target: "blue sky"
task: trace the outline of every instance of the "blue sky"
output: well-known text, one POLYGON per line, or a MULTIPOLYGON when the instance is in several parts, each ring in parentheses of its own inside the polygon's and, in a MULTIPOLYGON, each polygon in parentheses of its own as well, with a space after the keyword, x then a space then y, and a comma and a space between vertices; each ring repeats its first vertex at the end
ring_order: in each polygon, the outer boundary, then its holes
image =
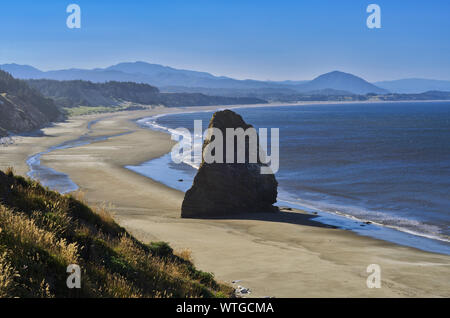
POLYGON ((310 79, 327 71, 338 70, 353 73, 371 81, 416 77, 450 80, 450 1, 403 1, 313 0, 309 1, 267 0, 128 0, 124 1, 104 0, 2 0, 0 10, 0 64, 9 63, 29 64, 44 70, 67 68, 86 68, 103 67, 125 61, 144 61, 238 78, 249 78, 265 80, 295 80, 310 79), (82 29, 68 29, 66 25, 66 7, 72 3, 78 4, 82 11, 82 29), (368 29, 366 25, 366 8, 371 2, 381 6, 381 29, 368 29))

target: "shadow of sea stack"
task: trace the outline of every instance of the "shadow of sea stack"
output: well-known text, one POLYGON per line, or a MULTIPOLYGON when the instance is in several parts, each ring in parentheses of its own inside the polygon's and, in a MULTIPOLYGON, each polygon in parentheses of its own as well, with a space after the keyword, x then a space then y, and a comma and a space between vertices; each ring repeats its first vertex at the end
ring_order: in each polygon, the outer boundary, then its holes
MULTIPOLYGON (((254 212, 275 212, 279 209, 272 205, 276 202, 277 194, 277 183, 274 174, 260 174, 261 166, 268 167, 261 162, 260 155, 254 163, 249 163, 249 138, 246 138, 245 147, 245 163, 237 163, 237 140, 235 136, 234 149, 234 163, 226 163, 226 128, 241 128, 245 130, 253 127, 245 122, 241 116, 230 110, 225 110, 214 113, 209 124, 209 128, 217 128, 223 133, 223 163, 214 162, 210 163, 205 162, 205 147, 216 139, 210 132, 205 139, 203 146, 202 162, 196 175, 192 186, 186 193, 182 204, 181 217, 224 217, 254 212)), ((259 139, 256 148, 259 155, 259 139)))

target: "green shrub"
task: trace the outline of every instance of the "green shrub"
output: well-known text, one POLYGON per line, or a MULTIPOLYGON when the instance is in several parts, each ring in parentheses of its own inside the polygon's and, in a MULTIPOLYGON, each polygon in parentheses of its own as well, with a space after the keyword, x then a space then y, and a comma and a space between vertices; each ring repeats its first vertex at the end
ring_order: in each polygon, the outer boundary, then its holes
POLYGON ((149 247, 153 255, 161 257, 168 257, 173 255, 173 250, 169 245, 167 242, 151 242, 149 245, 149 247))

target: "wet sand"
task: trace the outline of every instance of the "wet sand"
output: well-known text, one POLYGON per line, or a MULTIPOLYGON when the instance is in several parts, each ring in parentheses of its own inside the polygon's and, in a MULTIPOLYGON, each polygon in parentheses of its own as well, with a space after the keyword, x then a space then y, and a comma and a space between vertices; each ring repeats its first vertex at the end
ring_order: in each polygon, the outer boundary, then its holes
MULTIPOLYGON (((313 215, 300 211, 285 211, 277 215, 249 215, 236 219, 180 219, 180 208, 184 194, 126 169, 124 165, 135 165, 163 155, 170 151, 173 142, 167 134, 140 128, 132 120, 164 112, 178 112, 184 110, 159 108, 153 110, 128 112, 79 117, 43 130, 46 136, 21 138, 17 145, 0 149, 0 169, 13 165, 18 173, 25 174, 28 169, 25 162, 28 156, 64 141, 76 139, 87 132, 87 122, 100 118, 91 128, 91 135, 101 136, 127 132, 127 134, 75 148, 58 150, 42 156, 42 164, 69 175, 85 194, 87 200, 92 204, 112 203, 114 218, 138 238, 146 242, 157 240, 169 242, 175 249, 190 248, 196 267, 214 273, 217 279, 230 283, 234 280, 241 280, 238 284, 251 289, 250 296, 259 297, 269 296, 282 297, 450 297, 450 256, 430 253, 358 235, 349 231, 331 228, 314 221, 313 215), (366 284, 368 274, 365 270, 369 264, 378 264, 381 268, 381 289, 369 289, 366 284)), ((211 109, 215 107, 188 108, 188 111, 211 109)))

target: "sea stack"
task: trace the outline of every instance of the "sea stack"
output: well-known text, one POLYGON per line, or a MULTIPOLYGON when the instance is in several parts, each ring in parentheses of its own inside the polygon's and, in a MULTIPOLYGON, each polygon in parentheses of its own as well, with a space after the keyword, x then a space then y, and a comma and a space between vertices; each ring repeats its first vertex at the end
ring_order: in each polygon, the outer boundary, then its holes
MULTIPOLYGON (((223 133, 223 163, 214 162, 210 163, 205 161, 206 147, 216 138, 209 133, 204 141, 203 146, 202 162, 194 179, 192 187, 186 192, 182 205, 181 216, 186 218, 193 217, 221 217, 234 216, 245 213, 268 212, 275 212, 279 209, 273 205, 276 201, 278 184, 273 174, 261 174, 261 166, 268 166, 261 162, 260 155, 256 160, 249 160, 249 143, 247 138, 245 145, 245 163, 237 163, 237 142, 235 142, 233 155, 235 159, 233 163, 226 163, 226 128, 241 128, 245 130, 254 127, 245 122, 241 116, 230 110, 223 110, 213 114, 208 128, 217 128, 223 133)), ((259 138, 257 144, 257 151, 265 154, 259 147, 259 138)))

